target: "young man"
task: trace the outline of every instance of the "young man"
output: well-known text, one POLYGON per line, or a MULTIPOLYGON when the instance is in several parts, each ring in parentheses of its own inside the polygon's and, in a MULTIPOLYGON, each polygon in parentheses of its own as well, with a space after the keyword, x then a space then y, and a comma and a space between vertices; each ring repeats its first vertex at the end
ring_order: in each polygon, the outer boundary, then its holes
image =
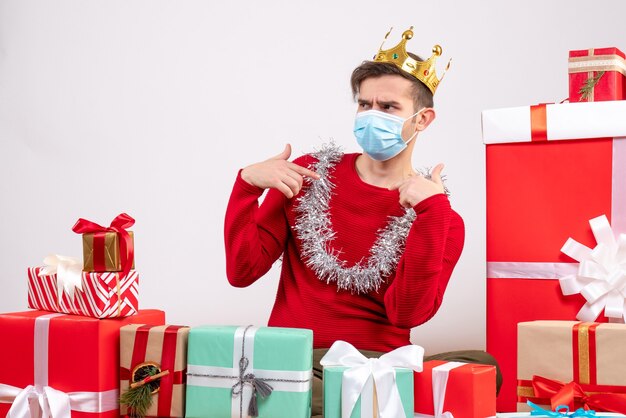
MULTIPOLYGON (((354 70, 351 80, 353 93, 358 102, 354 132, 363 153, 345 155, 332 146, 290 162, 291 149, 289 145, 277 156, 249 166, 240 171, 235 183, 226 213, 225 232, 227 275, 232 286, 246 287, 264 275, 282 254, 282 268, 279 287, 268 325, 313 329, 314 335, 316 378, 322 377, 318 361, 335 340, 345 340, 371 357, 410 343, 410 329, 429 320, 440 307, 449 280, 464 245, 464 225, 462 219, 451 207, 441 178, 442 164, 437 165, 426 177, 413 169, 412 156, 416 137, 435 120, 432 97, 438 84, 433 63, 442 51, 437 45, 428 61, 406 52, 405 43, 414 35, 409 29, 395 48, 380 51, 373 61, 366 61, 354 70), (258 200, 265 189, 271 189, 259 207, 258 200)), ((489 363, 494 361, 482 352, 464 352, 441 358, 489 363)), ((314 380, 313 415, 321 414, 319 394, 321 380, 314 380)))

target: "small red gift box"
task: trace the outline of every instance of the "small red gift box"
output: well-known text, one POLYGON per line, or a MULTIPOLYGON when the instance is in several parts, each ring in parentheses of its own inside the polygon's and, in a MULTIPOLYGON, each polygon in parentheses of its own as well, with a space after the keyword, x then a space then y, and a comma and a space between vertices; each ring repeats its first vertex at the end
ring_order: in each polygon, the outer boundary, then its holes
POLYGON ((541 319, 558 320, 574 320, 586 300, 580 295, 564 296, 558 279, 577 273, 578 264, 560 250, 570 237, 593 249, 596 241, 589 226, 589 220, 604 214, 611 220, 614 231, 626 232, 626 137, 626 101, 605 101, 589 103, 573 103, 488 110, 483 112, 483 139, 486 144, 487 192, 487 351, 495 357, 502 371, 503 383, 497 402, 498 411, 513 411, 516 406, 516 323, 541 319))
POLYGON ((165 320, 164 312, 156 310, 144 310, 135 315, 120 319, 96 319, 88 317, 36 311, 0 314, 0 332, 3 342, 0 346, 0 416, 5 416, 12 407, 11 416, 20 417, 40 417, 48 411, 42 411, 39 406, 51 410, 53 418, 119 418, 119 353, 120 327, 132 323, 164 324, 165 320))
POLYGON ((569 98, 570 102, 581 101, 595 101, 622 100, 626 99, 626 62, 624 53, 616 48, 602 48, 570 51, 568 68, 569 76, 569 98))
POLYGON ((83 262, 85 271, 107 272, 108 271, 122 271, 124 277, 134 266, 134 239, 131 231, 126 230, 136 223, 133 218, 127 214, 123 213, 113 219, 109 227, 104 227, 91 221, 81 218, 77 221, 72 230, 77 233, 82 234, 83 240, 83 262))
POLYGON ((496 366, 434 360, 424 362, 422 373, 414 373, 414 406, 416 417, 427 416, 440 416, 445 412, 450 412, 454 417, 473 418, 479 418, 494 417, 496 413, 496 366))
POLYGON ((66 291, 63 285, 58 283, 57 274, 40 275, 41 267, 28 268, 28 304, 29 308, 101 318, 125 317, 136 314, 138 310, 138 273, 132 269, 126 276, 121 278, 121 272, 81 272, 81 287, 72 288, 71 292, 66 291))

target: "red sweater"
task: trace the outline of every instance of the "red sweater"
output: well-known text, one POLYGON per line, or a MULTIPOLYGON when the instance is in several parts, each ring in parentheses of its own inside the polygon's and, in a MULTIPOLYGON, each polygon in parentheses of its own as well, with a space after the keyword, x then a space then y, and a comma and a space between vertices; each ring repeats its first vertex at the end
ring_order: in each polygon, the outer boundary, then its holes
MULTIPOLYGON (((314 348, 329 348, 335 340, 345 340, 360 349, 386 352, 409 343, 410 329, 429 320, 439 308, 452 271, 460 256, 464 241, 464 225, 460 216, 451 209, 448 198, 443 194, 431 196, 413 207, 417 215, 407 238, 404 252, 394 273, 378 289, 362 295, 338 289, 336 284, 319 280, 300 257, 300 242, 294 230, 296 198, 288 199, 276 189, 271 189, 259 207, 258 200, 264 191, 247 183, 238 175, 228 205, 225 220, 226 265, 228 280, 233 286, 247 287, 264 275, 282 254, 282 270, 275 302, 268 325, 272 326, 306 328, 314 330, 314 348)), ((377 232, 388 224, 388 216, 402 216, 404 212, 399 202, 399 193, 364 183, 356 173, 355 162, 359 154, 346 154, 331 173, 334 191, 330 201, 330 219, 336 235, 331 245, 350 266, 368 258, 370 248, 377 238, 377 232)), ((317 160, 307 155, 293 161, 305 167, 317 160)))

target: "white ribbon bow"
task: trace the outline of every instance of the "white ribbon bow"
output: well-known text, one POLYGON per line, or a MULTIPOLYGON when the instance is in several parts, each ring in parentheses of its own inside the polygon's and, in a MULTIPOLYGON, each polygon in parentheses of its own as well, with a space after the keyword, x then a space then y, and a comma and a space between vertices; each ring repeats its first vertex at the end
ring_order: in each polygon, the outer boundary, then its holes
POLYGON ((624 306, 626 295, 626 234, 620 234, 617 240, 605 215, 601 215, 589 221, 597 245, 593 250, 569 237, 561 251, 580 263, 576 275, 570 275, 559 279, 561 290, 564 295, 571 295, 580 293, 587 301, 577 314, 577 319, 588 322, 595 321, 604 308, 605 315, 613 322, 623 322, 626 317, 626 310, 624 306))
POLYGON ((45 266, 41 268, 38 274, 40 276, 56 274, 57 280, 57 294, 59 300, 65 292, 71 300, 77 287, 82 292, 82 275, 83 265, 82 260, 72 257, 57 255, 49 255, 43 259, 45 266))
POLYGON ((417 372, 422 372, 424 349, 416 345, 410 345, 398 348, 378 358, 366 358, 352 345, 344 341, 336 341, 319 363, 324 367, 333 366, 339 366, 350 367, 342 375, 342 417, 347 418, 351 415, 356 403, 369 382, 373 379, 376 388, 378 403, 378 413, 380 418, 393 418, 406 417, 402 403, 396 383, 395 367, 409 368, 417 372))
POLYGON ((66 393, 55 389, 49 386, 37 387, 31 384, 23 389, 10 385, 0 384, 0 402, 13 402, 5 418, 71 418, 71 411, 98 413, 117 410, 119 406, 118 401, 119 393, 117 389, 101 392, 76 392, 66 393))
POLYGON ((31 416, 45 418, 53 418, 70 417, 71 413, 70 400, 69 395, 47 386, 38 389, 31 384, 22 390, 18 388, 6 385, 0 385, 0 393, 9 397, 15 396, 15 398, 6 418, 30 418, 31 416), (38 406, 39 411, 36 410, 38 406))

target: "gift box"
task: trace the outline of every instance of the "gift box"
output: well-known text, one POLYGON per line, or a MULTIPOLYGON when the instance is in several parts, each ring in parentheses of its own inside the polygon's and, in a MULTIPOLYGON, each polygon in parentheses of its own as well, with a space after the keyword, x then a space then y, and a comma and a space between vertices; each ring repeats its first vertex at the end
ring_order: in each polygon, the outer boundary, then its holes
POLYGON ((119 214, 111 223, 110 227, 104 227, 90 221, 80 218, 72 228, 74 232, 82 234, 83 250, 83 262, 85 271, 105 272, 118 271, 127 272, 134 267, 134 244, 132 231, 125 230, 134 224, 135 220, 127 214, 119 214))
POLYGON ((413 417, 413 372, 421 372, 424 352, 422 346, 410 345, 398 348, 377 358, 367 358, 349 343, 339 340, 334 343, 320 361, 323 368, 323 397, 324 417, 329 418, 376 418, 380 416, 401 417, 413 417))
POLYGON ((483 111, 483 139, 486 144, 487 188, 487 349, 499 362, 504 380, 497 402, 497 411, 513 411, 516 406, 516 327, 518 322, 541 319, 560 320, 573 320, 586 301, 581 295, 564 296, 558 279, 577 273, 579 264, 560 250, 570 237, 592 248, 596 242, 588 221, 604 214, 611 220, 614 231, 626 232, 626 138, 626 101, 606 101, 518 107, 483 111))
POLYGON ((615 47, 610 48, 602 48, 570 51, 568 67, 569 77, 569 98, 570 102, 581 101, 593 101, 622 100, 626 99, 626 62, 624 53, 615 47))
MULTIPOLYGON (((531 416, 531 412, 513 412, 511 413, 500 413, 496 414, 496 418, 518 418, 531 416)), ((593 415, 590 413, 593 411, 587 411, 588 417, 626 417, 626 415, 621 414, 617 413, 605 413, 593 415)), ((582 415, 577 415, 569 415, 569 416, 583 417, 586 415, 582 415)), ((544 417, 555 416, 553 415, 545 414, 544 417)), ((532 416, 540 416, 542 415, 535 414, 532 416)), ((571 412, 573 414, 576 412, 571 412)), ((568 415, 565 415, 566 418, 568 415)), ((560 415, 556 415, 557 417, 560 415)))
POLYGON ((414 374, 415 417, 438 417, 447 412, 455 417, 478 418, 494 417, 496 413, 496 373, 495 366, 468 363, 433 360, 424 362, 422 372, 414 374))
MULTIPOLYGON (((123 395, 130 389, 130 384, 137 384, 150 376, 163 375, 157 379, 146 384, 150 385, 151 393, 151 404, 144 416, 157 417, 184 417, 184 406, 187 358, 187 344, 189 328, 185 326, 165 325, 160 326, 140 324, 131 324, 120 328, 120 390, 123 395)), ((121 403, 119 412, 123 415, 128 414, 128 405, 121 403)))
POLYGON ((312 330, 267 327, 201 326, 190 329, 188 345, 188 374, 186 394, 186 418, 229 418, 234 417, 247 418, 257 412, 259 417, 284 418, 309 418, 311 413, 312 351, 312 330))
POLYGON ((619 413, 626 413, 626 324, 597 323, 570 321, 533 321, 520 323, 518 327, 518 411, 529 411, 528 401, 550 410, 554 410, 560 405, 567 405, 571 411, 580 408, 619 413))
MULTIPOLYGON (((356 400, 353 407, 351 414, 346 416, 342 415, 342 382, 345 371, 349 369, 348 367, 324 367, 324 393, 323 397, 324 405, 324 418, 375 418, 379 417, 378 410, 379 405, 378 394, 370 378, 356 400)), ((413 370, 405 368, 395 368, 395 381, 402 404, 402 410, 405 417, 413 417, 413 370)))
POLYGON ((113 418, 119 417, 119 329, 124 325, 136 322, 159 325, 164 323, 164 312, 156 310, 143 310, 130 317, 118 319, 96 319, 88 317, 36 311, 0 314, 0 332, 3 342, 0 346, 0 416, 5 416, 10 410, 12 418, 33 418, 45 416, 51 411, 54 418, 113 418))
MULTIPOLYGON (((82 235, 84 271, 123 271, 123 258, 120 254, 120 241, 119 234, 115 232, 97 232, 93 233, 86 233, 82 235)), ((134 245, 134 236, 132 231, 128 231, 130 241, 130 245, 134 245)), ((134 259, 132 263, 132 268, 134 268, 134 259)))
POLYGON ((138 310, 138 273, 132 269, 124 278, 120 272, 78 272, 79 284, 64 282, 63 276, 58 277, 57 274, 45 274, 42 267, 28 268, 28 307, 35 309, 101 318, 125 317, 136 314, 138 310))

